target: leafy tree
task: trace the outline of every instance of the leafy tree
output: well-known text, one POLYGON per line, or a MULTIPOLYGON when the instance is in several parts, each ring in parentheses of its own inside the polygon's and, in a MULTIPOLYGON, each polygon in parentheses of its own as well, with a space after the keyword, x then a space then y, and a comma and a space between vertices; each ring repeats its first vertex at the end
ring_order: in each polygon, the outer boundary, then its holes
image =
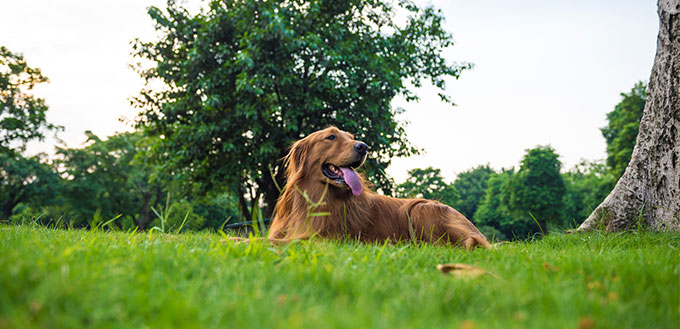
POLYGON ((489 178, 485 195, 474 214, 473 220, 479 229, 488 239, 504 240, 515 237, 521 236, 525 236, 527 231, 527 223, 520 219, 514 218, 511 214, 505 201, 508 187, 510 180, 514 174, 514 170, 503 170, 499 173, 492 173, 489 178))
POLYGON ((584 161, 566 173, 562 174, 566 189, 564 199, 565 204, 564 207, 565 221, 564 226, 569 226, 574 224, 583 222, 604 199, 614 186, 615 182, 613 174, 605 164, 600 162, 586 162, 584 161))
POLYGON ((167 212, 166 229, 179 228, 187 212, 188 218, 184 229, 199 230, 207 227, 218 228, 228 218, 236 217, 234 198, 228 194, 209 195, 198 198, 173 198, 172 194, 177 188, 173 177, 161 171, 158 166, 147 160, 148 147, 155 142, 140 132, 120 133, 103 140, 88 131, 88 138, 84 146, 79 148, 58 148, 57 153, 60 157, 58 165, 65 180, 62 194, 65 198, 64 207, 57 209, 64 212, 74 226, 87 226, 89 221, 97 215, 104 221, 121 214, 121 219, 113 222, 120 227, 137 227, 144 229, 159 225, 156 212, 167 212))
POLYGON ((418 99, 409 86, 419 87, 427 80, 442 91, 439 95, 444 102, 452 102, 443 93, 447 76, 457 78, 469 65, 450 64, 442 56, 442 51, 453 45, 452 35, 443 30, 441 12, 430 7, 420 8, 407 0, 394 3, 375 0, 328 1, 324 0, 300 1, 212 0, 206 8, 194 16, 174 1, 169 1, 166 13, 154 6, 148 11, 162 37, 155 42, 136 41, 133 54, 142 61, 151 61, 156 64, 146 68, 139 64, 139 72, 148 84, 133 101, 141 111, 138 122, 150 136, 159 136, 154 155, 165 170, 172 172, 190 185, 185 190, 235 189, 244 217, 249 217, 264 196, 265 216, 270 214, 279 195, 277 186, 285 186, 281 161, 292 142, 316 130, 332 125, 353 133, 372 147, 364 171, 387 194, 391 194, 391 182, 384 172, 392 157, 412 155, 418 151, 405 137, 404 124, 394 117, 402 110, 392 107, 391 100, 399 94, 410 102, 418 99), (165 85, 165 89, 154 89, 149 86, 157 81, 165 85), (394 19, 398 11, 405 19, 394 19))
POLYGON ((60 182, 59 176, 54 172, 50 166, 42 162, 39 156, 26 158, 17 153, 4 153, 0 152, 0 220, 7 220, 12 214, 14 209, 21 203, 31 203, 50 204, 55 198, 59 192, 60 182))
POLYGON ((520 235, 524 235, 525 229, 524 223, 518 226, 518 222, 512 217, 508 208, 504 201, 508 184, 513 174, 513 170, 508 170, 490 174, 487 184, 485 195, 478 206, 473 216, 473 220, 480 230, 488 239, 505 240, 512 237, 520 235))
POLYGON ((642 82, 637 82, 629 93, 621 93, 622 99, 615 107, 613 111, 607 114, 608 125, 600 129, 607 143, 607 164, 611 169, 617 181, 621 177, 630 160, 639 130, 641 120, 646 101, 647 95, 646 91, 647 85, 642 82))
POLYGON ((424 169, 417 168, 408 171, 409 176, 405 182, 397 185, 397 195, 401 197, 420 198, 424 198, 433 200, 437 200, 443 203, 454 207, 459 200, 458 193, 453 185, 445 183, 441 174, 440 169, 436 169, 429 167, 424 169))
POLYGON ((98 212, 105 220, 120 215, 129 216, 135 225, 145 230, 155 217, 151 208, 162 202, 167 192, 163 182, 153 177, 156 169, 143 161, 135 161, 142 134, 138 132, 116 134, 104 141, 89 131, 85 133, 88 137, 85 147, 79 148, 58 148, 57 153, 60 157, 59 165, 66 180, 64 194, 70 206, 70 214, 76 225, 83 225, 98 212))
POLYGON ((61 128, 46 122, 46 112, 48 108, 43 99, 34 96, 28 93, 35 85, 49 81, 46 77, 42 76, 40 69, 30 68, 21 54, 12 53, 5 46, 0 46, 0 153, 8 153, 17 151, 12 144, 19 143, 19 150, 23 150, 25 142, 35 139, 43 140, 44 136, 40 129, 56 130, 61 128))
POLYGON ((485 198, 487 186, 487 182, 490 176, 494 171, 487 165, 476 167, 464 172, 460 173, 457 178, 453 183, 453 185, 458 192, 460 199, 456 205, 457 210, 458 210, 469 219, 472 219, 476 211, 479 204, 485 198))
MULTIPOLYGON (((560 174, 561 164, 554 149, 549 146, 540 146, 533 149, 529 149, 523 159, 520 168, 508 183, 507 204, 514 217, 530 220, 536 220, 544 232, 547 230, 547 224, 561 224, 562 212, 564 205, 565 184, 560 174)), ((534 232, 538 232, 540 227, 535 227, 534 232)))

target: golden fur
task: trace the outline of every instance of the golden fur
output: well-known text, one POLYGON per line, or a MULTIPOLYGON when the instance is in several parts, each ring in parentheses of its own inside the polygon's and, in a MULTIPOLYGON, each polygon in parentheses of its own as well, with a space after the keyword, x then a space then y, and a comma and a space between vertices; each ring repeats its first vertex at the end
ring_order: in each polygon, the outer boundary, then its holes
POLYGON ((292 239, 303 239, 316 235, 330 239, 354 238, 369 242, 418 240, 429 242, 440 242, 457 244, 467 249, 475 247, 488 247, 488 242, 475 226, 459 212, 448 206, 435 201, 420 199, 402 199, 379 195, 370 191, 362 176, 361 181, 364 188, 360 195, 354 195, 347 184, 328 178, 322 171, 323 164, 331 164, 341 167, 359 167, 365 159, 365 155, 355 149, 357 142, 352 135, 334 127, 330 127, 313 133, 294 144, 285 160, 287 164, 287 185, 276 206, 273 222, 268 237, 271 241, 286 241, 292 239))

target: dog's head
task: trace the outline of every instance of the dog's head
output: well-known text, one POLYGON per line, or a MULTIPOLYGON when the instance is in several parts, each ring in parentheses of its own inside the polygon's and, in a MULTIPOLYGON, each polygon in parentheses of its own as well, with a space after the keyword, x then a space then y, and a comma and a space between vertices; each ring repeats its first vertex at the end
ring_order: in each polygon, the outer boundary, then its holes
POLYGON ((355 169, 362 165, 366 158, 368 147, 365 143, 354 140, 354 136, 335 127, 330 127, 311 134, 293 144, 287 158, 288 167, 287 171, 288 179, 297 181, 304 179, 310 182, 317 182, 343 189, 350 189, 354 195, 359 195, 363 192, 362 182, 355 169))

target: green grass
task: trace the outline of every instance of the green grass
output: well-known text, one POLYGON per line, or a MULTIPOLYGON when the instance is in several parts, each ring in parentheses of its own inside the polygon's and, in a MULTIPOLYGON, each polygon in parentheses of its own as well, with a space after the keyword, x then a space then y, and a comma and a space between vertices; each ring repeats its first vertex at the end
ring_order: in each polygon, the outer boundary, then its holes
POLYGON ((203 233, 175 235, 50 229, 30 226, 0 226, 0 328, 289 328, 677 328, 680 321, 680 235, 667 233, 554 235, 532 242, 506 244, 495 250, 477 250, 470 252, 444 246, 418 245, 366 245, 354 242, 305 241, 277 247, 257 242, 246 245, 223 243, 221 235, 203 233), (434 266, 452 262, 476 265, 499 275, 466 279, 440 274, 434 266))

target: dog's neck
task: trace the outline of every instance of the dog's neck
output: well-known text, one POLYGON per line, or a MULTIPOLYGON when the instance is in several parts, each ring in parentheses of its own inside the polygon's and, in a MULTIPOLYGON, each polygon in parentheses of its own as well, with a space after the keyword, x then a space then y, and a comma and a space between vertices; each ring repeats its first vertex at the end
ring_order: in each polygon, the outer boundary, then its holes
POLYGON ((371 208, 370 193, 367 189, 359 196, 352 195, 351 190, 339 188, 331 185, 326 186, 316 182, 304 184, 299 181, 290 181, 279 202, 286 203, 277 205, 277 216, 284 220, 281 227, 276 228, 293 237, 298 237, 310 233, 325 236, 341 236, 346 235, 353 236, 364 230, 367 225, 371 225, 367 215, 371 208), (362 222, 357 219, 364 219, 362 222))

